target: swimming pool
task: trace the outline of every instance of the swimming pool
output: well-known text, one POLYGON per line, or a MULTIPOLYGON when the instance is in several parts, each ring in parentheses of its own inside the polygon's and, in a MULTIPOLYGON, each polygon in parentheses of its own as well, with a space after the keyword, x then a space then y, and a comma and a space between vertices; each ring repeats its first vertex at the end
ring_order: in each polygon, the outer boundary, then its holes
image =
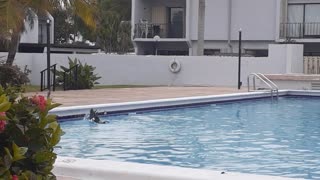
POLYGON ((213 104, 155 112, 151 112, 140 114, 130 114, 126 116, 112 116, 104 118, 111 124, 103 125, 94 125, 82 120, 77 121, 63 122, 62 127, 66 133, 63 137, 60 145, 64 149, 57 149, 57 155, 82 158, 101 159, 177 166, 228 171, 269 175, 315 179, 320 178, 320 97, 288 97, 282 97, 277 101, 271 101, 269 98, 235 102, 213 104))

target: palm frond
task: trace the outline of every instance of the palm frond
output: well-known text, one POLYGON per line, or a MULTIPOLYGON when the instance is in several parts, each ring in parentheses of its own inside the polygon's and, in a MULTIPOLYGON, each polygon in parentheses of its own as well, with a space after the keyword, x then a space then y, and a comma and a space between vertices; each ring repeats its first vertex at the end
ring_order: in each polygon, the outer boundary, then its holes
POLYGON ((74 1, 70 1, 72 6, 74 7, 74 11, 75 15, 79 16, 83 21, 85 24, 92 28, 95 28, 96 24, 95 19, 95 12, 96 2, 93 0, 90 1, 86 0, 72 0, 74 1))
POLYGON ((24 23, 26 19, 31 23, 30 19, 32 19, 30 11, 32 11, 36 14, 42 16, 46 16, 48 12, 52 12, 56 8, 60 8, 62 7, 69 8, 73 11, 75 15, 80 17, 83 21, 87 25, 94 28, 96 24, 95 21, 95 10, 96 0, 0 0, 0 34, 6 33, 10 31, 15 32, 23 32, 24 28, 24 23))
POLYGON ((22 31, 24 28, 24 21, 26 13, 25 12, 25 7, 26 3, 25 1, 9 0, 0 0, 0 25, 2 33, 7 33, 10 31, 16 32, 18 31, 22 31))

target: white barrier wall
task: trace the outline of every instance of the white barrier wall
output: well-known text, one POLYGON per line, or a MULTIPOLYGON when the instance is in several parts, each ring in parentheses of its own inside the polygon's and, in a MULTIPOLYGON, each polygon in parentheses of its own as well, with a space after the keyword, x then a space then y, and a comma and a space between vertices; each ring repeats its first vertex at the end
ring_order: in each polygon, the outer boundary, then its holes
MULTIPOLYGON (((75 58, 79 58, 83 63, 87 63, 96 67, 96 71, 102 78, 98 81, 103 85, 146 85, 183 86, 237 86, 238 64, 238 57, 226 57, 204 56, 203 57, 191 56, 176 57, 170 56, 140 56, 108 55, 102 54, 94 55, 72 54, 51 54, 51 64, 68 65, 68 57, 75 58), (170 72, 169 65, 174 58, 181 63, 181 70, 178 74, 170 72)), ((258 72, 272 74, 299 73, 303 71, 303 45, 292 44, 288 45, 270 45, 269 50, 269 57, 256 58, 250 57, 242 57, 242 70, 241 77, 243 84, 246 84, 247 75, 253 72, 258 72)), ((40 85, 40 71, 46 68, 46 54, 25 54, 19 53, 16 57, 15 63, 21 66, 27 65, 32 71, 30 77, 32 85, 40 85)), ((6 54, 0 54, 1 56, 6 54)))

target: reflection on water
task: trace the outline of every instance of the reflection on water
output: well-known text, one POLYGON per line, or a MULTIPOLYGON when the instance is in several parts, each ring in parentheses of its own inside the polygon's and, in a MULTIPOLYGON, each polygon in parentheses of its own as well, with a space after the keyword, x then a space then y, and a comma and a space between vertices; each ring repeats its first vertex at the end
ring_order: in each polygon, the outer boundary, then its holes
POLYGON ((62 156, 97 159, 102 159, 177 166, 249 173, 315 179, 320 178, 320 98, 299 98, 287 97, 273 103, 268 99, 211 105, 194 108, 190 108, 125 116, 108 117, 103 120, 109 120, 111 124, 101 125, 95 125, 82 120, 62 123, 62 128, 66 133, 62 138, 60 145, 63 149, 56 149, 57 153, 62 156))

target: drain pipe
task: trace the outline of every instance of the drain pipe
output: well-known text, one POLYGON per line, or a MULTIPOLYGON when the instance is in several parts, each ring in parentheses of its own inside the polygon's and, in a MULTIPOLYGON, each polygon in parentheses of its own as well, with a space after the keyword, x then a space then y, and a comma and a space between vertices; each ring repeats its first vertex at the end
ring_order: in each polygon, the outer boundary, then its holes
POLYGON ((232 50, 231 37, 231 36, 232 16, 232 0, 228 0, 228 45, 229 51, 231 54, 232 50))

